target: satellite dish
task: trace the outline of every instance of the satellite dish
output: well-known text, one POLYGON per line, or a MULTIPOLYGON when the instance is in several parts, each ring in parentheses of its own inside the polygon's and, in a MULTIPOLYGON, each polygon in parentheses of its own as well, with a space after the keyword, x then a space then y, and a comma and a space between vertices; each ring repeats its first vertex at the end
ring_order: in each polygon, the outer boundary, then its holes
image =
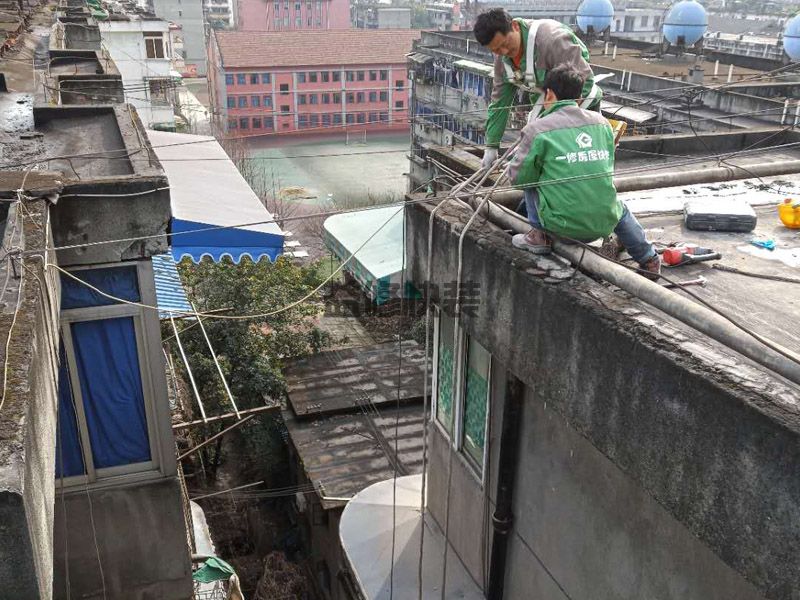
POLYGON ((786 54, 794 61, 800 60, 800 15, 798 15, 789 20, 784 30, 783 43, 786 54))
POLYGON ((708 18, 705 8, 694 0, 682 0, 674 5, 670 10, 664 22, 663 29, 664 36, 670 45, 680 47, 692 46, 702 39, 708 27, 708 18))
POLYGON ((614 8, 610 0, 583 0, 577 10, 577 26, 584 34, 597 34, 602 32, 611 27, 614 15, 614 8))

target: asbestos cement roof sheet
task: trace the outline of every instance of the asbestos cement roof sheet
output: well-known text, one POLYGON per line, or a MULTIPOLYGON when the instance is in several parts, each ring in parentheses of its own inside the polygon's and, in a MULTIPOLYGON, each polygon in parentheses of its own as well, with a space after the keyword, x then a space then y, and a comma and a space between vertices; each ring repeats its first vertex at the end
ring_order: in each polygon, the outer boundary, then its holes
POLYGON ((424 350, 413 339, 402 343, 402 360, 395 342, 323 352, 290 361, 285 370, 285 375, 290 407, 299 418, 361 410, 361 407, 369 407, 420 400, 424 393, 424 350))

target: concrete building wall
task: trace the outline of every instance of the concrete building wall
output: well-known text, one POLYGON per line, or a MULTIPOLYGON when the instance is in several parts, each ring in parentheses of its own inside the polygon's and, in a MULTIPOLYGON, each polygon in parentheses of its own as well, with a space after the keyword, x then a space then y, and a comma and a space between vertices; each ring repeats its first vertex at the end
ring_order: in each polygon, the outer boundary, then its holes
POLYGON ((245 31, 271 31, 309 29, 350 29, 350 10, 348 0, 238 0, 238 29, 245 31))
POLYGON ((185 600, 191 596, 191 567, 183 516, 181 491, 178 478, 174 476, 142 484, 87 490, 80 487, 63 495, 58 490, 55 505, 55 546, 57 551, 53 587, 55 600, 70 598, 67 589, 67 572, 73 599, 79 591, 80 597, 87 599, 113 598, 117 600, 185 600))
MULTIPOLYGON (((8 379, 0 420, 0 565, 0 597, 18 600, 49 600, 52 596, 53 552, 53 514, 54 494, 52 476, 55 466, 56 408, 56 388, 57 370, 55 351, 58 337, 57 324, 58 305, 60 297, 57 281, 44 275, 41 261, 31 260, 25 262, 28 269, 20 285, 21 298, 8 358, 8 379), (40 285, 46 281, 50 289, 49 295, 40 285)), ((28 201, 26 205, 27 216, 23 217, 13 206, 10 210, 7 225, 17 222, 15 242, 25 250, 36 250, 45 247, 44 226, 47 208, 45 201, 28 201)), ((9 334, 17 300, 7 305, 0 315, 0 328, 3 332, 3 340, 9 334)), ((17 288, 12 285, 10 290, 15 298, 17 288)), ((7 260, 3 268, 11 268, 7 260)))
POLYGON ((378 19, 377 28, 382 29, 409 29, 411 26, 411 9, 407 8, 378 8, 378 19))
POLYGON ((151 128, 155 125, 174 127, 174 109, 169 99, 172 93, 171 87, 167 92, 167 99, 160 99, 151 93, 149 87, 151 79, 161 79, 166 87, 170 85, 171 56, 169 26, 166 21, 145 21, 133 20, 119 22, 115 21, 101 22, 99 26, 104 46, 122 76, 126 102, 134 106, 146 127, 151 128), (164 58, 148 58, 144 40, 146 33, 161 34, 164 51, 164 58))
POLYGON ((206 76, 206 40, 205 25, 202 0, 193 0, 186 2, 179 0, 149 0, 153 11, 160 18, 180 25, 183 33, 184 56, 187 70, 196 70, 197 75, 206 76))
MULTIPOLYGON (((536 277, 535 262, 512 250, 507 235, 492 227, 483 227, 465 237, 463 270, 481 293, 480 307, 463 317, 462 326, 492 354, 493 372, 508 368, 526 384, 514 503, 514 520, 506 578, 508 598, 605 598, 787 599, 797 597, 800 510, 800 483, 795 466, 800 458, 800 417, 778 400, 787 390, 771 376, 752 370, 743 376, 741 363, 719 371, 722 357, 707 360, 682 348, 680 340, 631 323, 629 317, 606 308, 587 293, 596 283, 574 280, 569 285, 553 286, 536 277), (758 382, 745 389, 738 377, 755 377, 758 382)), ((443 527, 448 463, 453 465, 450 508, 451 542, 477 582, 483 575, 477 567, 475 505, 481 494, 479 482, 462 471, 460 455, 451 456, 437 425, 431 429, 429 505, 432 515, 443 527)), ((456 271, 458 232, 470 213, 453 208, 442 210, 434 225, 433 281, 451 282, 456 271)), ((425 281, 429 207, 417 203, 406 211, 411 280, 425 281)), ((495 386, 490 412, 502 402, 495 386)), ((497 452, 497 442, 492 438, 490 452, 497 452)))

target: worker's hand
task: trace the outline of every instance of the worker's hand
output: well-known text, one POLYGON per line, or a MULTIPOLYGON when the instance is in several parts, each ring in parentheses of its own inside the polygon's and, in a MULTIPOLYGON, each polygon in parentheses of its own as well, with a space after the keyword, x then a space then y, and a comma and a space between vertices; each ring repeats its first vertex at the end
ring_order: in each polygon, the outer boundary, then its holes
POLYGON ((493 147, 487 147, 484 151, 484 155, 482 161, 482 168, 486 169, 492 166, 497 159, 498 155, 498 149, 493 147))

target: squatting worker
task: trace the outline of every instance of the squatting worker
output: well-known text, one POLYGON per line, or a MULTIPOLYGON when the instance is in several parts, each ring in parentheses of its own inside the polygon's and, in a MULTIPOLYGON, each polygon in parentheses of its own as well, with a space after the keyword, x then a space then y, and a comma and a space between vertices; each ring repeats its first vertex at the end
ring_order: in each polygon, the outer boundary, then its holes
POLYGON ((510 109, 519 91, 522 96, 521 104, 530 106, 529 121, 541 114, 543 97, 541 87, 549 70, 558 65, 566 63, 575 69, 584 78, 584 85, 579 95, 581 107, 599 111, 603 91, 594 83, 594 75, 589 64, 589 52, 584 44, 569 27, 555 20, 529 20, 511 17, 503 8, 495 8, 480 14, 475 22, 474 35, 478 42, 495 54, 493 88, 485 130, 485 150, 482 166, 487 167, 496 161, 499 146, 507 125, 510 109))
POLYGON ((545 232, 587 242, 608 236, 613 232, 631 256, 651 278, 657 278, 661 265, 659 257, 636 218, 618 198, 613 182, 615 139, 611 126, 601 114, 578 107, 576 99, 585 83, 581 73, 570 64, 563 64, 549 70, 543 82, 543 111, 539 117, 528 122, 521 132, 521 142, 510 162, 509 177, 514 184, 522 186, 539 185, 524 188, 525 205, 532 229, 527 233, 513 236, 513 245, 541 255, 550 251, 550 242, 545 232))

